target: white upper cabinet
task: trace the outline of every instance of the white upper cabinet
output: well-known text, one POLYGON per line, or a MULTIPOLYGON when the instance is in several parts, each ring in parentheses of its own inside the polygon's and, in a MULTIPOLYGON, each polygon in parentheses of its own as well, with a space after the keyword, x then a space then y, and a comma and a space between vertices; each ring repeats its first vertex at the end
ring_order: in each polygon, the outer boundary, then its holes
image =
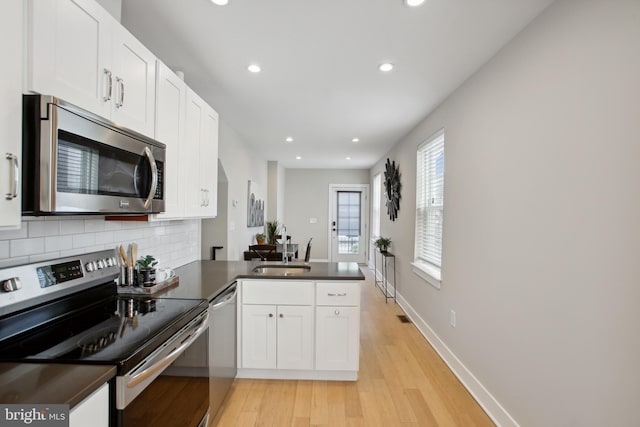
POLYGON ((22 41, 23 3, 19 0, 5 0, 0 3, 0 25, 4 34, 0 39, 0 56, 4 62, 0 70, 0 143, 0 174, 0 227, 10 227, 14 228, 20 225, 21 215, 21 192, 20 183, 21 151, 22 95, 21 91, 22 73, 22 41))
POLYGON ((217 183, 218 139, 218 114, 192 90, 187 87, 186 106, 186 124, 185 139, 180 150, 180 177, 181 181, 180 188, 184 189, 184 217, 215 217, 217 213, 217 183))
POLYGON ((155 56, 138 41, 107 12, 93 0, 29 0, 29 17, 26 87, 28 91, 55 96, 122 125, 152 137, 154 133, 155 81, 155 56))
POLYGON ((156 108, 156 127, 155 138, 166 145, 164 192, 165 200, 165 213, 155 215, 155 219, 181 218, 185 209, 183 201, 185 191, 181 191, 180 184, 180 152, 181 146, 184 142, 184 136, 186 128, 186 84, 162 62, 158 60, 157 65, 156 108))
POLYGON ((217 214, 217 190, 218 156, 218 137, 219 125, 217 112, 207 105, 204 112, 204 118, 203 123, 204 129, 203 133, 204 137, 200 152, 200 183, 202 187, 204 200, 201 209, 203 217, 215 217, 217 214))

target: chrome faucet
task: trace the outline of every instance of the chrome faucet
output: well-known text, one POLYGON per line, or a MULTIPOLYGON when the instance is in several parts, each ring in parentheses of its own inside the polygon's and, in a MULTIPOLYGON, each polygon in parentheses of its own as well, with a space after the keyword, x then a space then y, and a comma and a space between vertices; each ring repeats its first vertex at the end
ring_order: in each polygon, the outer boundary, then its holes
POLYGON ((287 227, 283 224, 281 228, 282 248, 282 260, 283 264, 288 264, 287 242, 286 228, 287 227))

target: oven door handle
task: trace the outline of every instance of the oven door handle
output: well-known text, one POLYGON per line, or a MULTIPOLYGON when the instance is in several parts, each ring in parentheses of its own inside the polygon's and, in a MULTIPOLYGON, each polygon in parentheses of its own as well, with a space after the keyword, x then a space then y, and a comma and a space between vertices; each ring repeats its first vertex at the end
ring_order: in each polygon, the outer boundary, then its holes
POLYGON ((141 372, 128 379, 126 384, 128 388, 133 388, 154 374, 163 370, 174 361, 194 342, 195 342, 208 326, 208 319, 209 315, 208 313, 202 318, 200 326, 191 334, 191 336, 184 341, 182 343, 163 358, 141 372))
POLYGON ((144 208, 148 209, 152 201, 156 191, 158 178, 157 175, 157 167, 155 159, 149 147, 144 147, 144 153, 148 160, 151 168, 151 173, 152 177, 151 187, 147 198, 144 203, 144 208))

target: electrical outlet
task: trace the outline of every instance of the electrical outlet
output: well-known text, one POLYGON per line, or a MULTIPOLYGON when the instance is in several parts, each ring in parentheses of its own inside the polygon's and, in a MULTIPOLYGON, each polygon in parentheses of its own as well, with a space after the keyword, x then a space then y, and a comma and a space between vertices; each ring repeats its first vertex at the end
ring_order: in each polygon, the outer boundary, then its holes
POLYGON ((450 310, 450 325, 455 328, 456 326, 456 313, 454 310, 450 310))

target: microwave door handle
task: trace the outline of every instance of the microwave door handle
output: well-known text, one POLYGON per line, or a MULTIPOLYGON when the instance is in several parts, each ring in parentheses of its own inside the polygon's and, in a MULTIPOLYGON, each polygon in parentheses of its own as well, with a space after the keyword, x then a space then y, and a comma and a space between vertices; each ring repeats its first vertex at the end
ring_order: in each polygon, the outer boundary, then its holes
POLYGON ((158 178, 157 175, 157 167, 155 159, 149 147, 145 147, 144 152, 150 164, 152 177, 152 181, 150 191, 146 200, 144 204, 145 209, 148 209, 152 201, 156 191, 158 178))

